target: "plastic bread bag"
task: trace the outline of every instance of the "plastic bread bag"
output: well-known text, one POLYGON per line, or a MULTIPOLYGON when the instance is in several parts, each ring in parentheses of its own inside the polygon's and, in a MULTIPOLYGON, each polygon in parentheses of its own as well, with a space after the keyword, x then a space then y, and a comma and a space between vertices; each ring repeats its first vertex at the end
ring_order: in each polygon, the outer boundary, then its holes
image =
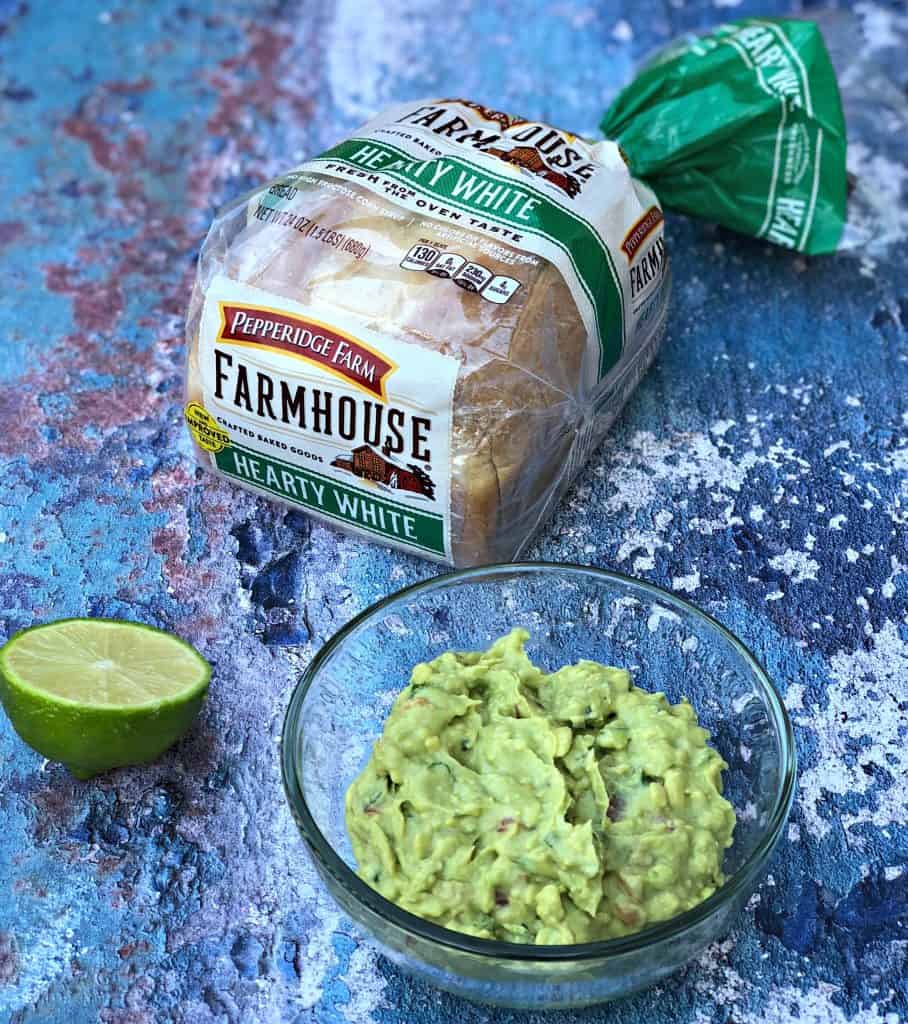
POLYGON ((204 244, 188 317, 187 420, 201 463, 244 487, 367 537, 459 567, 514 558, 524 549, 618 414, 654 357, 664 332, 671 277, 663 237, 663 205, 808 253, 832 251, 842 231, 845 205, 845 131, 836 83, 820 33, 810 21, 746 19, 672 46, 652 60, 619 96, 601 124, 606 139, 597 142, 460 99, 414 101, 385 111, 339 144, 220 211, 204 244))

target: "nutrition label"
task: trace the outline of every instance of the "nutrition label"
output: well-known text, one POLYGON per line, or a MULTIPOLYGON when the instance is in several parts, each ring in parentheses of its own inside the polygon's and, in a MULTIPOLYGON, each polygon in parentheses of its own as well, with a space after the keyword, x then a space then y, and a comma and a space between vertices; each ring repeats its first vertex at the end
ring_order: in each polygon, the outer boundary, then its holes
POLYGON ((458 253, 444 250, 428 244, 421 243, 411 247, 400 265, 403 269, 424 272, 436 277, 449 279, 456 285, 466 291, 477 293, 485 300, 498 304, 506 303, 520 287, 520 282, 510 277, 495 274, 485 266, 468 260, 458 253))

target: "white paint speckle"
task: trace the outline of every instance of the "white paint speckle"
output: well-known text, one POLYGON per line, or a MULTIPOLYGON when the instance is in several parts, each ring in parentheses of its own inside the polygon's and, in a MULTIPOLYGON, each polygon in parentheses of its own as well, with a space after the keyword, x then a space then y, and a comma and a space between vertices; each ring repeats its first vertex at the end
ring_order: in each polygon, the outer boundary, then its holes
POLYGON ((881 587, 881 595, 888 600, 895 596, 895 578, 908 570, 908 565, 902 564, 896 556, 890 556, 890 563, 891 573, 881 587))
POLYGON ((328 79, 334 103, 351 124, 372 117, 384 106, 401 97, 408 82, 431 76, 430 59, 423 43, 427 20, 425 6, 418 0, 399 0, 383 17, 364 17, 360 0, 339 0, 334 6, 333 22, 324 51, 327 57, 328 79))
POLYGON ((898 30, 899 26, 905 27, 906 18, 897 16, 896 11, 891 11, 872 3, 857 3, 854 10, 860 16, 865 41, 868 49, 872 51, 893 47, 901 46, 902 42, 898 30))
POLYGON ((681 576, 674 577, 672 581, 672 589, 689 593, 694 591, 700 586, 700 574, 698 569, 694 569, 691 573, 681 576))
POLYGON ((749 515, 752 521, 757 522, 762 522, 764 518, 765 512, 764 508, 757 504, 755 504, 750 507, 749 515))
POLYGON ((663 621, 667 621, 671 623, 676 623, 680 621, 679 616, 674 612, 659 605, 653 605, 647 621, 647 626, 650 632, 656 632, 663 621))
POLYGON ((612 30, 611 34, 614 39, 620 42, 630 42, 634 37, 633 29, 626 20, 622 19, 617 21, 612 30))
POLYGON ((732 427, 736 425, 736 420, 725 419, 723 420, 719 420, 710 427, 710 433, 718 437, 723 437, 732 427))
POLYGON ((850 442, 846 440, 841 440, 825 448, 823 452, 824 457, 828 458, 837 451, 844 449, 850 449, 850 442))
POLYGON ((672 544, 662 540, 660 535, 664 532, 674 517, 669 510, 660 510, 654 517, 654 530, 631 531, 625 534, 625 538, 619 548, 616 557, 619 562, 625 561, 634 553, 642 550, 646 554, 638 554, 633 561, 634 572, 638 573, 650 570, 655 566, 654 552, 661 547, 672 551, 672 544))
POLYGON ((847 517, 843 514, 839 514, 830 518, 828 525, 829 530, 841 530, 844 523, 847 522, 847 517))
POLYGON ((791 579, 792 583, 797 584, 809 580, 816 580, 820 564, 803 552, 789 549, 785 552, 770 559, 768 564, 776 570, 784 572, 791 579))
POLYGON ((841 990, 839 986, 818 979, 806 992, 792 986, 774 987, 769 989, 766 1000, 760 1007, 759 1018, 762 1024, 789 1024, 793 1019, 799 1024, 889 1024, 888 1013, 885 1018, 877 1003, 873 1003, 854 1012, 846 1012, 834 998, 841 990), (792 1016, 792 1009, 796 1007, 796 1017, 792 1016))
POLYGON ((793 683, 789 686, 784 698, 784 702, 789 711, 795 711, 804 707, 804 697, 805 689, 802 684, 793 683))
MULTIPOLYGON (((870 646, 835 653, 830 660, 830 679, 818 698, 822 705, 806 708, 794 718, 799 728, 815 732, 817 760, 801 772, 799 798, 810 833, 821 838, 832 827, 821 811, 825 794, 863 794, 876 783, 860 767, 861 763, 877 762, 885 765, 896 779, 904 778, 908 772, 908 745, 904 741, 906 715, 890 695, 901 693, 908 674, 908 643, 901 637, 897 623, 888 621, 871 638, 870 646), (844 756, 849 739, 861 743, 860 758, 849 763, 844 756), (882 698, 869 702, 866 691, 872 687, 882 698)), ((895 785, 877 792, 870 805, 836 819, 847 830, 862 822, 869 822, 879 828, 904 820, 908 814, 908 786, 895 785)))
POLYGON ((864 142, 849 141, 847 156, 848 170, 855 176, 856 186, 847 206, 848 218, 841 245, 847 249, 856 249, 861 253, 859 273, 869 278, 876 278, 877 263, 873 256, 885 256, 892 245, 908 237, 908 207, 900 200, 908 178, 908 167, 903 162, 891 159, 878 152, 873 152, 864 142))
POLYGON ((877 262, 868 256, 861 256, 859 264, 859 274, 864 277, 871 280, 876 277, 877 262))
POLYGON ((344 1018, 352 1024, 373 1024, 380 1018, 376 1012, 387 1005, 384 993, 387 983, 382 974, 376 967, 377 952, 365 943, 357 946, 350 956, 347 972, 342 976, 350 993, 350 1000, 343 1006, 344 1018))

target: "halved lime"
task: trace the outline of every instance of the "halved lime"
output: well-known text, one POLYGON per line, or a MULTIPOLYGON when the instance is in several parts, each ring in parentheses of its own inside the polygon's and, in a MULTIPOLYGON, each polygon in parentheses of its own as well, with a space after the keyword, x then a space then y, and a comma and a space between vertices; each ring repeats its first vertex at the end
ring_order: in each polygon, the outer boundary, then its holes
POLYGON ((192 646, 169 633, 139 623, 102 619, 67 619, 33 627, 16 634, 0 650, 0 699, 19 737, 48 759, 63 762, 77 777, 86 778, 115 767, 152 761, 170 746, 190 727, 204 699, 211 673, 210 666, 192 646))

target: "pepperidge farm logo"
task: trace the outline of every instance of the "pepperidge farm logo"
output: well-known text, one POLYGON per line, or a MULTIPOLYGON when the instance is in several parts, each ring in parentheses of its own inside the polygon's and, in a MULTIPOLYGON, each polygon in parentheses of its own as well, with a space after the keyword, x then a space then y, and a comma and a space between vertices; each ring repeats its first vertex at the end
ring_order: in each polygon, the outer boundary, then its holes
POLYGON ((327 370, 367 393, 386 402, 386 382, 397 368, 396 364, 360 340, 327 324, 268 307, 220 302, 221 323, 217 340, 254 347, 262 346, 284 352, 327 370))
POLYGON ((351 317, 324 323, 313 309, 217 274, 209 284, 198 333, 198 359, 190 359, 188 425, 206 460, 218 473, 244 487, 358 532, 443 561, 451 558, 450 495, 450 445, 453 396, 460 365, 455 358, 383 335, 351 317))

